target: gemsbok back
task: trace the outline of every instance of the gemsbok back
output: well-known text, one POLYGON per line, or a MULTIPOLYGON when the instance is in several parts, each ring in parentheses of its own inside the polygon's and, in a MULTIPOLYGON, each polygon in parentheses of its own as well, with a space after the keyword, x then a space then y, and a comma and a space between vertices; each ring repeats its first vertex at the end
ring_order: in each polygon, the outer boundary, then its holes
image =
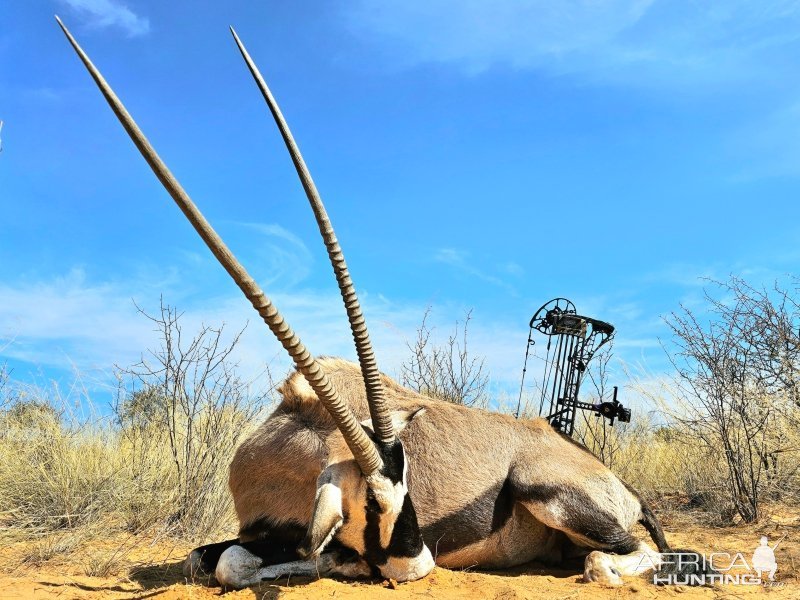
POLYGON ((240 445, 231 464, 229 483, 240 525, 239 538, 196 548, 184 562, 186 576, 212 573, 220 584, 239 588, 284 575, 336 574, 355 577, 377 574, 403 582, 426 576, 435 566, 504 568, 535 560, 550 564, 584 557, 584 580, 620 585, 623 577, 663 565, 661 553, 671 552, 659 522, 644 500, 583 447, 553 429, 542 419, 526 420, 429 399, 402 386, 379 372, 360 305, 342 252, 320 196, 284 118, 264 80, 233 29, 233 37, 278 126, 312 208, 340 288, 356 347, 359 365, 337 358, 315 359, 211 227, 157 154, 91 61, 59 20, 62 29, 138 149, 187 218, 293 359, 297 369, 279 386, 282 402, 249 439, 240 445), (646 528, 658 550, 637 539, 631 532, 638 522, 646 528))

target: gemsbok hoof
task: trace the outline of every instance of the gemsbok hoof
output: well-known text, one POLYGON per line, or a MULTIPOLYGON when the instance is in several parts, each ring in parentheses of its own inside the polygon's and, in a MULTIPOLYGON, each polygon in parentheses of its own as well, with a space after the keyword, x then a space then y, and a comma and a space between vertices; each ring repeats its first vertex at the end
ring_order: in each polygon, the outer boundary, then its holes
POLYGON ((583 578, 585 582, 594 582, 608 585, 617 586, 623 584, 623 580, 620 574, 614 565, 612 558, 608 555, 599 551, 592 551, 586 558, 583 578))

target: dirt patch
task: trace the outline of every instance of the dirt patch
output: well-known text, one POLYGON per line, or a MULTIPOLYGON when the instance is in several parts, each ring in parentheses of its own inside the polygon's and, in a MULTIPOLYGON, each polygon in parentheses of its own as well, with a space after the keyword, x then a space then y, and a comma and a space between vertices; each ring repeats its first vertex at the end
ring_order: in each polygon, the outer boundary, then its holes
POLYGON ((778 587, 731 585, 701 588, 674 586, 657 587, 643 579, 629 578, 624 586, 615 588, 583 583, 577 570, 556 569, 533 563, 509 570, 496 572, 436 570, 420 581, 393 586, 387 581, 353 581, 325 579, 284 578, 247 589, 225 593, 219 588, 185 580, 181 572, 181 562, 189 548, 181 544, 121 538, 99 543, 82 543, 71 550, 48 557, 32 549, 33 541, 5 545, 0 554, 3 572, 0 576, 0 599, 134 599, 154 598, 159 600, 216 598, 268 600, 274 598, 369 598, 399 600, 410 598, 432 598, 448 600, 585 599, 649 599, 653 598, 720 599, 754 598, 767 595, 774 599, 799 599, 800 595, 800 518, 794 510, 782 510, 754 525, 719 528, 702 528, 693 523, 696 517, 678 513, 662 515, 670 540, 675 547, 689 547, 705 552, 741 552, 748 561, 761 535, 767 535, 772 543, 785 536, 775 554, 779 568, 776 578, 778 587), (110 571, 102 576, 91 576, 86 573, 97 569, 110 571))

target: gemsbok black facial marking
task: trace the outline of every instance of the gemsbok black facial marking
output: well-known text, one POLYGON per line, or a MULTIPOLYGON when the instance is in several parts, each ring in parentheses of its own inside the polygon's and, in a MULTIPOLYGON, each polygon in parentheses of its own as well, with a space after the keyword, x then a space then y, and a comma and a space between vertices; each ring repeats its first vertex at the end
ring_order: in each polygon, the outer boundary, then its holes
POLYGON ((423 553, 424 543, 418 524, 415 510, 407 488, 407 458, 402 444, 399 440, 390 445, 378 444, 379 451, 384 461, 384 468, 380 473, 389 480, 398 491, 398 497, 403 499, 397 514, 385 513, 371 488, 367 490, 366 518, 367 522, 364 534, 365 556, 371 564, 385 565, 392 557, 404 559, 418 557, 423 553), (390 528, 390 534, 384 533, 390 528))
MULTIPOLYGON (((413 503, 408 491, 408 478, 409 462, 403 444, 398 437, 392 443, 375 442, 383 462, 379 477, 384 480, 378 485, 369 485, 367 489, 365 510, 366 516, 366 525, 364 529, 364 555, 368 563, 377 565, 384 576, 396 579, 397 574, 428 571, 433 568, 434 562, 430 552, 424 542, 413 503)), ((393 425, 398 434, 416 418, 424 413, 424 409, 419 409, 403 414, 393 414, 393 425)))

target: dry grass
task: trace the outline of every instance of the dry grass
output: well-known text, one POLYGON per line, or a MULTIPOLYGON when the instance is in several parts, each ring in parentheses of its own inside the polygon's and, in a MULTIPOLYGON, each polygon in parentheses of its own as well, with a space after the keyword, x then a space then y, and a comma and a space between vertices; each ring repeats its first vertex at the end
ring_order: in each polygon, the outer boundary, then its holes
POLYGON ((27 390, 0 412, 0 543, 26 542, 7 567, 38 566, 73 555, 80 556, 86 576, 105 576, 118 571, 132 548, 148 540, 170 538, 197 544, 231 535, 237 529, 227 482, 228 469, 234 444, 254 425, 232 411, 223 409, 219 414, 202 415, 194 424, 213 417, 222 438, 214 448, 208 444, 196 445, 197 459, 204 467, 197 486, 187 490, 179 475, 165 430, 157 426, 125 427, 108 416, 74 417, 63 409, 72 402, 40 390, 27 390), (96 542, 111 536, 127 536, 129 543, 97 551, 96 542), (193 510, 175 511, 189 493, 193 510), (82 552, 84 547, 95 547, 93 552, 82 552))
POLYGON ((65 394, 56 387, 45 388, 15 383, 0 364, 0 548, 14 544, 19 550, 5 567, 31 567, 57 562, 67 556, 81 561, 85 576, 106 576, 120 570, 134 550, 143 544, 172 539, 178 545, 231 537, 237 526, 227 483, 229 466, 235 448, 261 419, 273 386, 267 370, 264 385, 239 379, 230 356, 242 332, 229 336, 220 328, 204 326, 193 336, 182 335, 179 312, 163 304, 160 313, 149 318, 161 332, 163 343, 130 369, 118 371, 120 385, 113 409, 96 410, 78 375, 65 394), (101 543, 109 538, 117 541, 109 547, 101 543))
POLYGON ((18 560, 20 565, 24 565, 38 567, 43 565, 54 559, 58 558, 71 553, 85 541, 86 537, 84 532, 80 531, 76 532, 71 531, 53 535, 46 535, 27 544, 18 555, 18 560))
MULTIPOLYGON (((237 529, 227 485, 228 466, 236 444, 261 418, 243 419, 245 413, 211 404, 191 422, 176 418, 173 437, 187 438, 191 428, 213 420, 219 434, 219 444, 213 447, 208 440, 192 447, 192 464, 202 465, 202 476, 189 482, 189 489, 169 444, 170 433, 156 422, 134 424, 95 414, 78 419, 63 408, 74 404, 74 399, 29 389, 0 410, 0 542, 12 544, 25 540, 6 568, 58 565, 67 557, 80 563, 80 572, 86 576, 105 577, 124 574, 131 564, 131 556, 155 541, 185 546, 231 537, 237 529), (104 546, 101 541, 114 538, 114 545, 104 546), (175 510, 189 505, 192 510, 175 510)), ((703 524, 731 525, 736 514, 727 498, 722 457, 691 438, 678 424, 656 424, 642 417, 627 426, 601 430, 594 418, 582 424, 577 433, 612 469, 662 511, 682 509, 684 517, 703 524)), ((786 475, 769 499, 790 507, 798 505, 798 454, 787 453, 781 457, 781 470, 786 475)), ((795 436, 800 447, 800 434, 794 431, 783 434, 795 436)))
MULTIPOLYGON (((699 510, 693 514, 707 523, 720 526, 736 524, 740 519, 732 499, 728 468, 721 444, 713 445, 695 435, 692 425, 682 418, 673 418, 682 408, 662 383, 658 391, 639 389, 640 394, 651 401, 651 406, 662 408, 648 415, 638 414, 630 424, 616 424, 613 428, 603 427, 602 420, 591 418, 576 424, 576 436, 617 474, 639 492, 649 503, 663 507, 680 507, 699 510)), ((781 435, 781 445, 787 450, 778 454, 774 465, 765 471, 761 479, 760 496, 763 503, 777 502, 789 506, 800 506, 800 431, 788 424, 797 420, 797 413, 789 414, 781 421, 777 414, 773 433, 781 435)))

